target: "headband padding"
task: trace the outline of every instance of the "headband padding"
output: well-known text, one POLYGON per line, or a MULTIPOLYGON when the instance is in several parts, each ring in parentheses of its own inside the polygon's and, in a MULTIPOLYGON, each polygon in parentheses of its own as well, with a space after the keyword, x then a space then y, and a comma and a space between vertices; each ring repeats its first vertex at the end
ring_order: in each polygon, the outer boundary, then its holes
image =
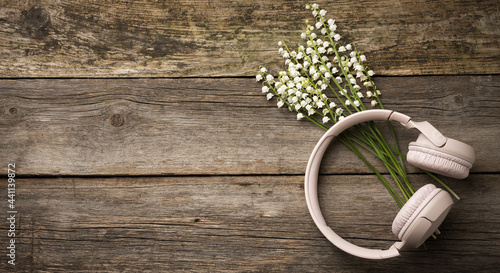
POLYGON ((425 206, 441 189, 436 188, 433 184, 428 184, 418 189, 414 194, 405 204, 398 213, 393 222, 392 226, 392 230, 395 235, 401 240, 407 229, 418 214, 425 206))
POLYGON ((425 147, 410 145, 407 157, 407 161, 414 166, 425 170, 450 177, 460 179, 466 178, 469 173, 469 169, 473 166, 470 162, 452 155, 425 147))

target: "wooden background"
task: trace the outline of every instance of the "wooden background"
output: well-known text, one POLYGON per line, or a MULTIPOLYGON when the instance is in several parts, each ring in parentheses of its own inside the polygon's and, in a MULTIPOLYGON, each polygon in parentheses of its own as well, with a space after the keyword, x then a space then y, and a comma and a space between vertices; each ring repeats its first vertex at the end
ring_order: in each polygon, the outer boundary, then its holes
MULTIPOLYGON (((363 260, 344 253, 325 240, 308 214, 303 191, 303 177, 308 157, 323 131, 266 101, 253 77, 260 64, 275 72, 283 65, 277 50, 277 41, 283 40, 292 45, 299 42, 304 19, 312 19, 303 1, 173 1, 7 0, 0 2, 0 173, 3 177, 0 188, 0 271, 16 272, 173 272, 178 271, 227 272, 497 272, 500 267, 500 132, 500 4, 497 0, 469 1, 317 1, 338 23, 340 33, 366 54, 387 108, 404 112, 418 120, 427 120, 447 135, 475 146, 477 161, 466 180, 443 179, 462 197, 441 227, 442 235, 427 243, 427 250, 405 251, 401 257, 382 261, 363 260), (7 265, 7 166, 16 163, 17 249, 16 266, 7 265)), ((396 239, 390 227, 398 208, 382 185, 364 164, 336 142, 323 161, 320 198, 326 219, 343 238, 360 245, 375 248, 389 247, 396 239)), ((418 187, 432 181, 409 165, 410 177, 418 187)), ((416 133, 396 128, 403 144, 416 138, 416 133)))

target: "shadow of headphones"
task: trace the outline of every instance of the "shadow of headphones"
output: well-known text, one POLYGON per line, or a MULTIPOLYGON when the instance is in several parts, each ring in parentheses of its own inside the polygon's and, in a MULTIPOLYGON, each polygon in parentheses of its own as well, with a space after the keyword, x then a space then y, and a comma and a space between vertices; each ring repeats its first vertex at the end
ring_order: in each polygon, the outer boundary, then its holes
POLYGON ((348 253, 362 258, 373 259, 384 259, 399 256, 399 250, 419 247, 441 224, 453 205, 453 201, 449 193, 430 184, 423 186, 406 202, 397 215, 392 224, 392 231, 401 241, 394 243, 388 250, 379 250, 360 247, 348 242, 335 233, 326 223, 320 209, 317 190, 319 168, 324 154, 331 141, 342 132, 355 125, 363 122, 379 120, 397 121, 407 128, 419 130, 421 134, 416 141, 409 144, 409 151, 407 155, 407 162, 419 168, 453 178, 462 179, 467 177, 475 159, 474 149, 470 146, 461 142, 444 136, 428 122, 413 122, 409 116, 391 110, 379 109, 377 110, 367 110, 353 114, 338 122, 326 132, 316 145, 309 159, 305 176, 305 194, 309 211, 315 223, 327 239, 339 248, 348 253))

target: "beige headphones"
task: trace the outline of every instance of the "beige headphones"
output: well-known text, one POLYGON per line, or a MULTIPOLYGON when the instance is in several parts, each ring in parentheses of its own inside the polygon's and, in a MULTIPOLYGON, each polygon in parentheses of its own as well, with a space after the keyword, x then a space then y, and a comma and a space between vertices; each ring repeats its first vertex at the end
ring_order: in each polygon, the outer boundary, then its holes
POLYGON ((394 243, 388 250, 379 250, 363 248, 348 242, 336 234, 326 223, 320 209, 317 192, 318 174, 322 158, 331 141, 345 130, 359 123, 376 120, 384 120, 397 121, 409 129, 415 128, 421 132, 416 142, 410 142, 407 157, 408 162, 419 168, 447 176, 460 179, 467 177, 475 159, 474 149, 466 144, 444 136, 428 122, 413 122, 409 116, 390 110, 381 109, 362 111, 351 115, 338 122, 326 132, 316 145, 309 159, 305 176, 305 194, 309 211, 315 223, 327 239, 342 250, 355 256, 370 259, 384 259, 399 256, 399 250, 419 247, 440 225, 454 204, 449 193, 430 184, 423 186, 406 202, 397 215, 392 226, 392 231, 402 241, 394 243))

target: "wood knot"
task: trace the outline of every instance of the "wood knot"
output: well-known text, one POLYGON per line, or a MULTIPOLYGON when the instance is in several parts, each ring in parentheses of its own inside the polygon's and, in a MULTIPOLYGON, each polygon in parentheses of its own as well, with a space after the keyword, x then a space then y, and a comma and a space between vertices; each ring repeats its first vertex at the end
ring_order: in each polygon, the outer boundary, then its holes
POLYGON ((110 121, 112 126, 117 127, 123 126, 125 122, 125 120, 123 116, 119 114, 114 114, 113 116, 112 114, 110 121))
POLYGON ((9 111, 12 115, 13 113, 13 115, 17 113, 17 109, 15 108, 10 108, 9 111))
POLYGON ((461 94, 454 96, 454 102, 458 104, 462 104, 463 102, 463 98, 461 94))
POLYGON ((40 7, 33 7, 28 11, 24 13, 24 24, 27 31, 30 37, 41 38, 48 36, 48 29, 51 24, 51 20, 49 12, 45 9, 40 7))

